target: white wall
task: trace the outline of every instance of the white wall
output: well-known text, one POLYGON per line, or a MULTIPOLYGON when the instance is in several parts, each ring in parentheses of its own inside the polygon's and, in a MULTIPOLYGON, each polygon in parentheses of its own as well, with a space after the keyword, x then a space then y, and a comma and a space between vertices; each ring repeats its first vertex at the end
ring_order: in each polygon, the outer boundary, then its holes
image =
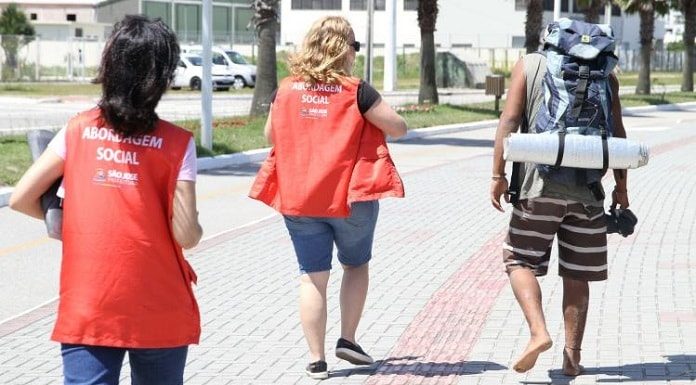
MULTIPOLYGON (((356 40, 364 43, 366 39, 367 15, 365 11, 350 11, 350 0, 342 0, 342 11, 291 10, 291 0, 281 1, 281 30, 280 45, 300 45, 306 33, 314 21, 326 15, 339 15, 347 18, 351 24, 356 35, 356 40)), ((397 46, 408 44, 420 45, 420 37, 418 28, 416 11, 403 11, 403 0, 397 0, 397 46)), ((386 36, 386 16, 384 11, 375 11, 374 18, 374 44, 384 44, 386 36)))
POLYGON ((524 36, 524 30, 525 12, 515 12, 515 0, 489 0, 483 1, 461 0, 439 0, 440 8, 437 23, 436 42, 445 47, 455 44, 470 44, 474 47, 488 48, 493 47, 511 47, 512 36, 524 36))
MULTIPOLYGON (((436 43, 445 49, 452 47, 470 45, 477 48, 503 48, 512 47, 513 37, 524 38, 525 19, 526 15, 525 11, 515 11, 515 0, 439 0, 440 7, 435 34, 436 43)), ((342 11, 291 10, 291 0, 281 1, 281 45, 299 45, 308 29, 315 20, 323 16, 332 14, 345 16, 352 24, 358 40, 364 42, 366 34, 366 11, 349 11, 350 0, 342 0, 342 11)), ((416 11, 403 11, 403 0, 397 0, 397 46, 409 45, 420 46, 420 38, 416 11)), ((628 15, 623 17, 617 16, 612 17, 612 26, 619 41, 627 42, 629 49, 639 49, 639 17, 635 15, 628 15)), ((379 45, 384 43, 386 31, 385 11, 376 11, 374 23, 374 42, 379 45)), ((655 39, 664 39, 664 20, 660 17, 655 24, 655 39)), ((552 11, 544 13, 544 25, 552 21, 552 11)), ((582 14, 571 14, 563 13, 562 17, 582 18, 582 14)))

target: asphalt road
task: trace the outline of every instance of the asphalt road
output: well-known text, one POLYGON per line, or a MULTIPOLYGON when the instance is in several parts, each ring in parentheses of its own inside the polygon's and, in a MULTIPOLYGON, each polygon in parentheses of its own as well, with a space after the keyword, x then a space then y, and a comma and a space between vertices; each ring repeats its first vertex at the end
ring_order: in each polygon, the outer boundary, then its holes
MULTIPOLYGON (((29 129, 38 128, 56 129, 61 127, 75 114, 93 107, 98 100, 87 98, 32 98, 8 97, 0 95, 0 116, 4 117, 0 122, 0 135, 7 134, 21 133, 29 129)), ((172 121, 190 119, 200 119, 201 105, 200 94, 183 94, 170 91, 160 103, 157 109, 158 114, 164 119, 172 121)), ((252 94, 235 95, 228 92, 216 92, 213 96, 213 116, 219 117, 247 115, 251 105, 252 94)), ((440 103, 463 104, 493 100, 492 96, 483 95, 483 90, 443 90, 440 96, 440 103)), ((384 97, 391 105, 400 105, 417 102, 417 91, 387 92, 384 97)))

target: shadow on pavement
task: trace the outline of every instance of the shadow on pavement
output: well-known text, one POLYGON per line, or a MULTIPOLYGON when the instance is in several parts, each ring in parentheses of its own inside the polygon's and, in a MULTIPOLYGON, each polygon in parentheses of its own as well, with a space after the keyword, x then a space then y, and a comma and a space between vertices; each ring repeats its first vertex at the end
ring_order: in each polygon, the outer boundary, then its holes
POLYGON ((200 175, 219 176, 251 176, 256 175, 261 165, 260 163, 249 163, 244 165, 226 167, 226 168, 208 170, 199 172, 200 175))
MULTIPOLYGON (((644 363, 630 364, 618 366, 596 367, 586 367, 583 376, 603 375, 610 376, 616 376, 616 378, 600 378, 595 381, 599 383, 632 382, 632 381, 645 383, 646 382, 659 381, 661 382, 683 380, 681 381, 692 381, 696 380, 696 355, 669 355, 664 357, 669 361, 665 363, 644 363)), ((575 378, 562 375, 561 369, 549 370, 550 382, 544 382, 547 384, 569 385, 575 378)), ((529 384, 533 382, 520 381, 522 383, 529 384)))
POLYGON ((413 145, 446 145, 464 147, 493 147, 495 141, 486 139, 471 139, 459 138, 437 137, 426 137, 424 138, 418 138, 401 141, 398 144, 413 145))
POLYGON ((397 375, 407 375, 427 377, 462 375, 473 375, 495 370, 506 370, 506 367, 494 362, 484 361, 436 362, 424 362, 420 361, 405 363, 392 363, 395 361, 412 361, 417 360, 422 357, 414 356, 407 356, 403 357, 391 357, 384 360, 375 361, 373 365, 362 367, 356 367, 348 369, 341 369, 330 372, 330 377, 348 377, 354 375, 363 375, 367 376, 376 374, 379 368, 380 374, 397 375))

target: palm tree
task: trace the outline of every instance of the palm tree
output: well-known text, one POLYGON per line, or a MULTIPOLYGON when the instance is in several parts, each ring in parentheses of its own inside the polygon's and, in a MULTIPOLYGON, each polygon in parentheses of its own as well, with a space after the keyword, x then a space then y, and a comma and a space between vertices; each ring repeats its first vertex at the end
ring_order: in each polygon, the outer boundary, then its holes
POLYGON ((280 0, 252 0, 251 7, 254 11, 254 15, 252 18, 255 28, 258 44, 257 78, 251 106, 250 115, 255 116, 264 115, 268 113, 270 104, 270 99, 273 92, 277 87, 276 46, 276 35, 278 28, 278 7, 280 0))
POLYGON ((23 11, 18 8, 17 4, 11 3, 0 13, 0 26, 1 46, 5 53, 8 72, 3 71, 2 78, 13 76, 16 72, 18 65, 17 55, 20 48, 30 42, 35 34, 35 31, 23 11))
POLYGON ((585 16, 585 21, 591 23, 599 24, 599 19, 601 11, 605 8, 608 3, 610 3, 610 0, 578 0, 577 3, 581 10, 585 16))
POLYGON ((435 51, 434 34, 438 12, 438 7, 437 0, 418 0, 418 7, 417 12, 421 38, 421 62, 420 75, 419 104, 438 104, 439 100, 436 82, 435 51))
POLYGON ((684 51, 684 64, 682 70, 683 75, 681 89, 684 92, 694 92, 694 86, 693 76, 694 68, 694 56, 695 52, 694 45, 694 41, 696 37, 696 0, 673 0, 673 7, 681 11, 681 12, 684 17, 685 26, 683 35, 684 51))
POLYGON ((525 44, 526 52, 529 53, 535 52, 539 49, 540 41, 540 34, 543 27, 542 25, 543 21, 543 0, 527 0, 527 8, 525 28, 525 44))
POLYGON ((650 77, 651 69, 651 57, 653 46, 654 23, 657 14, 663 15, 669 11, 669 3, 664 0, 617 0, 626 13, 632 14, 637 12, 640 17, 640 42, 641 46, 640 50, 641 62, 636 90, 636 94, 650 94, 651 90, 651 81, 650 77))

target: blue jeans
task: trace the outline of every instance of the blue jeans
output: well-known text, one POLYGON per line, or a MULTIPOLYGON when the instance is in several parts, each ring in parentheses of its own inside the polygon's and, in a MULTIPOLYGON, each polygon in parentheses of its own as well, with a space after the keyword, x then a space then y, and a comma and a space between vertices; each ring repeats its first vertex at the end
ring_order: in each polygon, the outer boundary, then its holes
POLYGON ((371 258, 373 240, 380 204, 376 201, 355 202, 351 206, 351 217, 343 218, 293 216, 284 216, 286 226, 290 235, 296 254, 301 273, 310 273, 331 270, 331 265, 334 242, 338 250, 338 259, 343 265, 358 266, 368 263, 371 258))
POLYGON ((131 370, 131 379, 132 385, 182 385, 188 346, 174 348, 146 349, 121 348, 66 344, 61 344, 61 352, 63 361, 64 379, 64 385, 118 385, 122 364, 126 352, 128 352, 131 370))

